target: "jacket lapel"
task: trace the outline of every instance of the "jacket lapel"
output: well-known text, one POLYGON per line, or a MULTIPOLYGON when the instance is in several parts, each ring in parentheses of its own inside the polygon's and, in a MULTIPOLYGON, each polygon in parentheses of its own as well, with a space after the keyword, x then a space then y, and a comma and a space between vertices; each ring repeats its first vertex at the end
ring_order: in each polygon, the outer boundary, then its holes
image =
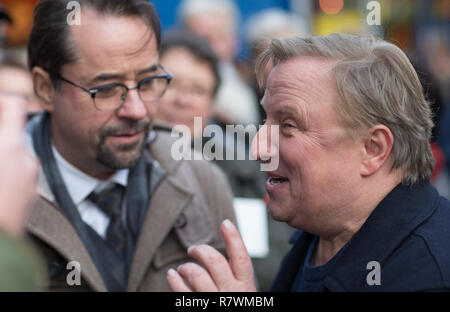
MULTIPOLYGON (((54 196, 51 191, 42 168, 40 168, 38 176, 37 189, 38 199, 31 214, 26 227, 27 231, 52 247, 69 261, 79 261, 81 268, 81 274, 94 290, 103 291, 107 290, 99 273, 75 230, 68 219, 56 205, 54 196)), ((27 135, 25 145, 28 152, 32 155, 36 155, 33 148, 31 136, 27 135)))
POLYGON ((189 173, 185 172, 179 166, 181 162, 174 161, 170 155, 171 147, 171 140, 163 140, 160 135, 154 137, 150 145, 150 154, 165 171, 166 175, 156 188, 152 196, 150 206, 140 233, 130 271, 127 290, 136 292, 158 248, 173 227, 173 225, 185 207, 191 203, 194 195, 189 179, 189 173))
POLYGON ((151 201, 151 206, 147 213, 146 219, 143 225, 136 248, 130 272, 128 283, 128 291, 137 291, 140 283, 158 248, 173 227, 173 225, 182 211, 192 200, 193 194, 188 188, 181 185, 174 176, 168 176, 157 189, 154 194, 151 201))
POLYGON ((90 285, 95 291, 106 291, 106 288, 95 266, 83 245, 76 232, 67 218, 58 208, 55 204, 41 197, 35 205, 27 224, 27 230, 32 234, 53 248, 69 261, 76 261, 80 263, 82 276, 90 285))

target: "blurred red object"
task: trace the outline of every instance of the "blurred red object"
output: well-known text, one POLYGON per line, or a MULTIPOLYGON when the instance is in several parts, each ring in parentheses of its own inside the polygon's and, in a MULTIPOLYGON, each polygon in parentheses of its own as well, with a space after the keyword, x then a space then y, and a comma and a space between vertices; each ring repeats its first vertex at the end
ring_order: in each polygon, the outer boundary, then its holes
POLYGON ((436 143, 432 142, 431 143, 431 148, 435 161, 435 165, 434 170, 432 176, 430 180, 432 182, 434 182, 436 178, 441 172, 443 170, 445 170, 445 163, 446 163, 444 154, 442 150, 436 143))
POLYGON ((341 11, 344 6, 344 1, 342 0, 319 0, 319 5, 322 11, 327 14, 337 14, 341 11))

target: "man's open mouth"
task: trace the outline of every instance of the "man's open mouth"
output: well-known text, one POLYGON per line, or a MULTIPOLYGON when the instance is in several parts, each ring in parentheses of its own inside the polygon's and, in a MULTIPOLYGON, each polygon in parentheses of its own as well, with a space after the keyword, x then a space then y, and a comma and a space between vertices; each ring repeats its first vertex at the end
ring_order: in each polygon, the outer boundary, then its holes
POLYGON ((272 185, 276 185, 281 183, 289 181, 287 180, 289 179, 282 177, 277 177, 273 176, 269 178, 268 183, 272 185))

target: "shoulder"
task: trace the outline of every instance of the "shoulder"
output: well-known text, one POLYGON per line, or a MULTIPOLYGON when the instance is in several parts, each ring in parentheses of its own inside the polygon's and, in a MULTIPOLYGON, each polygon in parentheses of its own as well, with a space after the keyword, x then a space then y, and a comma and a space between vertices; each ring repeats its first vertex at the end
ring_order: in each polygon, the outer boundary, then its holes
POLYGON ((436 207, 433 214, 416 228, 408 237, 388 258, 386 264, 382 265, 382 277, 385 276, 385 285, 389 285, 394 289, 404 289, 409 291, 450 290, 450 255, 447 250, 450 250, 450 204, 444 197, 439 197, 436 203, 436 207), (383 274, 384 269, 387 274, 383 274))
POLYGON ((442 276, 444 285, 450 289, 450 255, 448 251, 450 250, 450 202, 446 199, 440 196, 435 211, 431 217, 419 227, 415 230, 414 235, 421 239, 429 252, 430 261, 436 265, 442 276))
POLYGON ((441 269, 442 268, 432 250, 429 249, 429 245, 425 238, 414 233, 409 236, 407 240, 402 243, 394 253, 389 256, 385 263, 381 263, 381 285, 383 291, 426 291, 449 290, 450 286, 446 277, 441 269))
POLYGON ((202 159, 200 154, 192 154, 186 159, 181 159, 177 160, 171 153, 179 134, 173 133, 166 128, 162 129, 158 128, 154 130, 154 137, 150 144, 150 152, 152 156, 166 171, 168 176, 167 180, 172 182, 191 192, 194 198, 204 203, 216 222, 216 229, 218 229, 221 222, 225 219, 229 219, 233 222, 235 222, 232 193, 225 176, 221 169, 216 165, 209 161, 202 159))
POLYGON ((189 149, 187 156, 180 159, 177 154, 179 146, 175 144, 180 138, 179 133, 166 124, 155 123, 154 128, 150 137, 150 153, 168 173, 170 175, 178 175, 182 174, 194 184, 199 185, 202 191, 210 193, 213 189, 221 192, 223 196, 231 197, 231 191, 224 172, 215 164, 210 161, 204 159, 202 154, 195 151, 190 151, 190 145, 184 147, 189 149))
POLYGON ((0 230, 0 248, 2 251, 0 254, 0 275, 2 278, 0 281, 0 291, 40 291, 45 283, 45 268, 43 259, 34 246, 29 242, 24 239, 15 239, 0 230))
POLYGON ((224 174, 218 166, 209 161, 205 160, 201 154, 195 151, 190 151, 188 158, 178 159, 177 155, 173 155, 175 149, 180 146, 174 146, 179 138, 179 134, 168 125, 163 123, 156 123, 150 136, 150 151, 153 157, 170 173, 174 173, 179 168, 189 168, 189 171, 199 179, 202 184, 208 185, 211 180, 214 180, 222 184, 226 179, 224 174))

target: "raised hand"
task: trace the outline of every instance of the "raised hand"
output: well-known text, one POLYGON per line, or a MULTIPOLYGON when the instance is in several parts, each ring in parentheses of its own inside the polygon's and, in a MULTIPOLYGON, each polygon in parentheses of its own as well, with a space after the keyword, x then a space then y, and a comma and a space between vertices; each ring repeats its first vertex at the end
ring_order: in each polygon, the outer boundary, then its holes
POLYGON ((18 97, 5 95, 0 95, 0 157, 2 168, 0 171, 0 228, 10 234, 18 237, 23 231, 24 225, 29 214, 35 196, 38 168, 38 161, 25 152, 24 141, 23 128, 25 120, 25 104, 24 100, 18 97))
POLYGON ((188 255, 200 263, 201 265, 194 263, 187 263, 178 267, 177 271, 172 269, 168 271, 167 276, 168 283, 173 291, 178 292, 188 292, 192 291, 203 292, 237 292, 256 291, 252 263, 244 244, 237 229, 229 220, 225 220, 221 226, 221 230, 226 246, 229 261, 219 252, 211 246, 205 245, 201 245, 193 246, 188 249, 188 255), (189 286, 184 282, 183 278, 188 282, 189 286))

